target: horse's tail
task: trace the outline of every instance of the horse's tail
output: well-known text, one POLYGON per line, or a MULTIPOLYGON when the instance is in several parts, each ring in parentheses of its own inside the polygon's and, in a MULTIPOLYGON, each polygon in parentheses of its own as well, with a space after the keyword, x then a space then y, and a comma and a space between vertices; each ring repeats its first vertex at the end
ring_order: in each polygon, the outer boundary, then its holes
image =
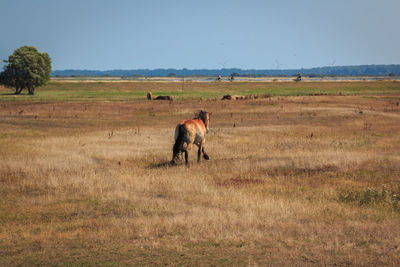
POLYGON ((177 126, 175 130, 175 143, 173 149, 174 156, 180 152, 185 150, 185 145, 187 132, 186 128, 184 124, 181 124, 177 126))

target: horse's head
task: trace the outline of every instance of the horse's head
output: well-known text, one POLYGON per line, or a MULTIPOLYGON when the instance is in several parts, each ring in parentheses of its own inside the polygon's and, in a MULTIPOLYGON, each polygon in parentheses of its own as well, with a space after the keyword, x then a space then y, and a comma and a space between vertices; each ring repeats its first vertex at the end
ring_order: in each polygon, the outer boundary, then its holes
POLYGON ((206 128, 206 133, 210 132, 209 131, 209 122, 211 113, 210 113, 206 111, 200 110, 198 114, 196 114, 196 118, 198 118, 202 120, 206 128))

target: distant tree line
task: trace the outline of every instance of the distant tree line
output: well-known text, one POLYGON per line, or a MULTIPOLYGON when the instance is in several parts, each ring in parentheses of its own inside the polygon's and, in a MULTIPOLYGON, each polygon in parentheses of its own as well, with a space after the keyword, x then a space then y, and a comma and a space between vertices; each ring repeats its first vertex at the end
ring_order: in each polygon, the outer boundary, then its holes
POLYGON ((389 76, 395 76, 400 75, 400 65, 361 65, 357 66, 339 66, 321 67, 306 69, 267 69, 263 70, 231 68, 215 69, 170 69, 155 69, 113 70, 102 71, 96 70, 76 70, 72 69, 66 70, 56 70, 51 73, 52 76, 70 77, 89 76, 108 76, 131 77, 174 77, 197 76, 218 76, 216 75, 229 76, 235 72, 235 76, 246 76, 250 77, 271 76, 295 76, 299 73, 304 76, 389 76))

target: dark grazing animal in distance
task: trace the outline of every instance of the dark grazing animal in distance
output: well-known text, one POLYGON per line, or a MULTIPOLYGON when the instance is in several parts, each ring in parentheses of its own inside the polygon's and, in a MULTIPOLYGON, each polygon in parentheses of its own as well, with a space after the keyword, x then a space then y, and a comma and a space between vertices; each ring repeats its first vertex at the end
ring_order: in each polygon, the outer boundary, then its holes
POLYGON ((153 99, 155 100, 171 100, 172 101, 173 100, 171 96, 158 96, 153 99))
POLYGON ((172 101, 172 99, 173 101, 172 96, 161 96, 153 97, 152 92, 148 92, 147 95, 147 100, 168 100, 172 101))

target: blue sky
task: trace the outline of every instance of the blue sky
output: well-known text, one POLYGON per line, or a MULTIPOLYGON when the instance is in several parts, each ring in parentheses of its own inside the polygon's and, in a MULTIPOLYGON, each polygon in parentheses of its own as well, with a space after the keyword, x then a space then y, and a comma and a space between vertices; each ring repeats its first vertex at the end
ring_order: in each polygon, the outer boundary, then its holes
POLYGON ((260 1, 256 0, 209 1, 205 0, 130 0, 0 0, 0 30, 1 34, 0 49, 0 59, 7 59, 14 49, 24 45, 31 45, 49 53, 53 63, 53 69, 95 69, 100 70, 150 68, 187 68, 191 69, 208 68, 229 68, 234 67, 246 69, 304 68, 335 65, 386 64, 400 64, 400 37, 398 30, 400 23, 400 0, 303 0, 260 1))

